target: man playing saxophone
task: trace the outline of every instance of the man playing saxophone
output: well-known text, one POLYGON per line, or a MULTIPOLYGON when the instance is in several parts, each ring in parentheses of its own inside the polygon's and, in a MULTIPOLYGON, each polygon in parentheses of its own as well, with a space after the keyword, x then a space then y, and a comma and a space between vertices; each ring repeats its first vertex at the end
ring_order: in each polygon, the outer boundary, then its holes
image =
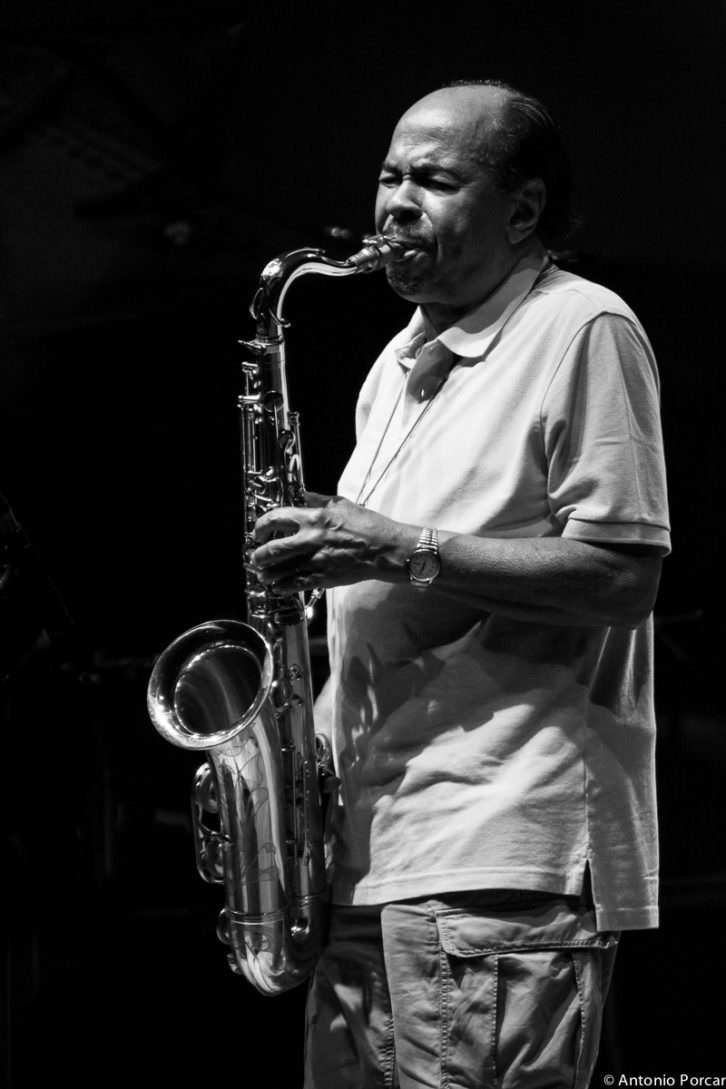
POLYGON ((392 290, 417 307, 408 326, 388 344, 364 381, 357 405, 357 443, 333 498, 309 494, 307 506, 273 509, 257 522, 253 560, 261 582, 282 592, 327 588, 330 678, 317 703, 318 726, 331 736, 341 793, 330 817, 331 933, 309 986, 305 1088, 587 1086, 596 1060, 604 1006, 620 931, 658 925, 651 614, 669 534, 655 361, 636 315, 614 293, 557 268, 546 247, 569 226, 569 172, 557 130, 542 104, 505 84, 474 81, 436 90, 412 106, 398 123, 380 173, 375 228, 403 247, 385 272, 392 290))

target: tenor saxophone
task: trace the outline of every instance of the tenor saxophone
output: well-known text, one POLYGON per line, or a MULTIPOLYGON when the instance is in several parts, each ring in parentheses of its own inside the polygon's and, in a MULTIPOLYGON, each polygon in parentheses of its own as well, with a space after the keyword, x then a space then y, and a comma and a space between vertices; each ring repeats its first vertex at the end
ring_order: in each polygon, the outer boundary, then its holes
POLYGON ((218 937, 229 946, 229 966, 267 996, 279 994, 306 980, 316 963, 326 936, 327 910, 322 799, 334 778, 328 740, 315 734, 308 630, 309 602, 302 593, 282 594, 259 582, 252 563, 255 521, 269 509, 305 504, 299 417, 288 405, 282 307, 289 285, 303 274, 346 276, 381 269, 403 251, 401 245, 379 234, 363 240, 363 248, 347 260, 335 261, 318 249, 300 249, 278 256, 264 267, 249 310, 256 323, 255 340, 241 342, 251 355, 241 364, 243 389, 238 399, 243 506, 243 552, 247 622, 229 619, 206 622, 183 633, 157 657, 148 683, 147 702, 152 723, 166 740, 186 750, 204 750, 205 762, 198 768, 191 791, 193 837, 198 871, 206 882, 224 885, 224 907, 219 916, 218 937))

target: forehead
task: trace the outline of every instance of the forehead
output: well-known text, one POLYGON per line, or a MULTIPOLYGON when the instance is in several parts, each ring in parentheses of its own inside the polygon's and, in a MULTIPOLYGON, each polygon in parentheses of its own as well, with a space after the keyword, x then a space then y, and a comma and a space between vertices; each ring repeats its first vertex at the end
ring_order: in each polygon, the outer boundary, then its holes
POLYGON ((477 162, 493 128, 496 127, 498 110, 494 105, 471 96, 441 94, 430 96, 415 105, 402 116, 393 133, 388 155, 396 158, 400 156, 460 164, 477 162))

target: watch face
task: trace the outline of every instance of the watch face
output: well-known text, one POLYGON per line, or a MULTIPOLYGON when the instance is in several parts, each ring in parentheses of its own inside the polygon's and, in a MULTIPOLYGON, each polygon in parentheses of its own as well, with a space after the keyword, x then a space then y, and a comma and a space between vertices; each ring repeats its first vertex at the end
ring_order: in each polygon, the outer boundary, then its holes
POLYGON ((414 551, 409 562, 409 567, 410 577, 415 580, 428 581, 433 580, 439 572, 440 568, 440 561, 437 554, 428 550, 423 549, 414 551))

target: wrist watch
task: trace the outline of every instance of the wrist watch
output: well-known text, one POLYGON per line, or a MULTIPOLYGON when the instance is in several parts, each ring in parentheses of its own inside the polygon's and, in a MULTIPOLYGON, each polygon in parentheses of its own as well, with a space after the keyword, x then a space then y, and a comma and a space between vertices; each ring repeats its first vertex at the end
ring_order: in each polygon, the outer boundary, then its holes
POLYGON ((441 565, 439 553, 438 534, 436 529, 422 529, 418 541, 407 563, 410 583, 415 586, 423 588, 431 585, 440 573, 441 565))

